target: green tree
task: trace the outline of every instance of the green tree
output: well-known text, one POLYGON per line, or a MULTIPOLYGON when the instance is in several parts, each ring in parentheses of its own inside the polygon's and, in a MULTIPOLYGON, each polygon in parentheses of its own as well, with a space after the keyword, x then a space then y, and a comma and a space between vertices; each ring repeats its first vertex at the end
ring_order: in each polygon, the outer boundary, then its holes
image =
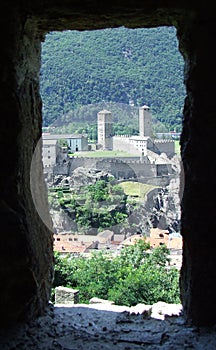
POLYGON ((80 301, 88 303, 89 299, 96 296, 101 298, 113 300, 117 304, 130 306, 139 303, 152 304, 158 301, 162 301, 170 303, 180 303, 179 292, 179 273, 177 269, 169 267, 165 261, 168 262, 168 251, 163 247, 156 248, 150 251, 148 243, 144 240, 140 240, 133 246, 125 247, 121 252, 119 256, 113 257, 109 252, 100 252, 93 254, 91 258, 85 258, 81 257, 72 259, 68 257, 62 258, 57 254, 55 254, 55 272, 54 287, 60 285, 66 286, 79 289, 80 293, 80 301))
POLYGON ((107 182, 104 180, 99 180, 93 185, 89 185, 88 188, 88 192, 90 193, 92 201, 104 201, 108 199, 108 193, 107 182))
POLYGON ((69 146, 67 140, 63 138, 64 139, 59 139, 58 141, 58 145, 61 147, 65 147, 69 148, 69 146))

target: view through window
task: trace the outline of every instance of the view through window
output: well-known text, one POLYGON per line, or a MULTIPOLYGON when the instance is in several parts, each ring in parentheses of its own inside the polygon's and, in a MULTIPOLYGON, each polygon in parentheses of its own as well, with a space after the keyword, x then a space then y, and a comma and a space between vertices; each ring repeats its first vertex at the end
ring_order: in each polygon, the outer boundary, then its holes
POLYGON ((180 209, 179 186, 180 162, 179 140, 185 91, 183 84, 183 60, 179 52, 175 29, 171 27, 163 27, 148 29, 130 29, 122 28, 80 32, 76 31, 52 32, 47 35, 42 47, 41 86, 41 93, 43 101, 43 162, 54 235, 54 249, 56 256, 56 274, 54 286, 65 285, 79 290, 80 302, 88 302, 93 297, 112 300, 117 304, 134 305, 141 302, 150 304, 160 300, 172 303, 179 302, 178 278, 181 264, 182 240, 180 233, 180 209))

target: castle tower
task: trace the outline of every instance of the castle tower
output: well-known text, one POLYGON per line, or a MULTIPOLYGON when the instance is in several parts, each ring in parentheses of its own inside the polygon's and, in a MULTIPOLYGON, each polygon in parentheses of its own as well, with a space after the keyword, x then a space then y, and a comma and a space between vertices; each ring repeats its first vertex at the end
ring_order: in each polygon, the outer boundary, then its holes
POLYGON ((112 150, 113 148, 113 135, 112 116, 111 112, 106 110, 101 110, 103 111, 98 112, 97 116, 98 136, 98 144, 102 146, 102 149, 107 149, 112 150))
POLYGON ((150 112, 150 108, 147 106, 145 105, 139 108, 139 135, 142 137, 152 137, 152 116, 150 112))

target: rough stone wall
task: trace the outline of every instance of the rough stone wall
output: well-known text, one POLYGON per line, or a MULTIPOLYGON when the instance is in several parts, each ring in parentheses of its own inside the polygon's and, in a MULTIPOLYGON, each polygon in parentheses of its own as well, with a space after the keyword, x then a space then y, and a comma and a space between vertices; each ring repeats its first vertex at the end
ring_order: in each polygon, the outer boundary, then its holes
MULTIPOLYGON (((0 322, 1 326, 20 320, 34 317, 43 311, 49 299, 50 287, 52 276, 52 242, 51 235, 43 225, 34 207, 30 187, 30 172, 32 156, 41 132, 41 101, 39 95, 39 77, 38 73, 40 65, 40 42, 36 35, 35 24, 18 16, 18 10, 14 5, 14 13, 10 7, 8 13, 1 12, 3 19, 1 29, 1 33, 4 37, 1 41, 3 48, 1 56, 0 92, 1 106, 1 119, 0 138, 1 142, 0 153, 1 164, 0 201, 1 242, 0 249, 0 280, 1 284, 0 295, 0 307, 1 311, 0 322)), ((37 172, 38 180, 42 175, 41 155, 38 160, 37 172)), ((44 190, 41 194, 42 206, 47 201, 43 199, 44 190)))
POLYGON ((215 105, 216 97, 215 82, 216 76, 215 53, 213 49, 213 43, 216 34, 215 19, 205 12, 193 19, 188 23, 183 23, 179 29, 180 48, 185 58, 185 77, 187 94, 184 112, 183 131, 181 139, 183 166, 184 164, 184 174, 182 174, 182 189, 184 193, 182 203, 182 226, 181 231, 184 243, 183 258, 183 266, 181 276, 181 286, 184 309, 188 320, 198 324, 210 324, 216 322, 216 304, 215 300, 216 290, 216 256, 215 252, 216 240, 215 199, 216 178, 215 174, 216 160, 216 144, 215 140, 216 124, 216 113, 215 105))
MULTIPOLYGON (((0 175, 1 196, 0 211, 2 239, 0 251, 1 311, 0 322, 10 323, 22 319, 32 318, 42 312, 47 302, 52 278, 52 248, 51 237, 39 218, 32 201, 29 182, 31 158, 41 131, 41 103, 38 91, 40 44, 36 32, 36 26, 40 35, 52 30, 77 29, 95 29, 120 26, 135 27, 149 27, 161 25, 173 25, 177 27, 181 50, 185 59, 185 80, 187 92, 184 111, 183 132, 181 140, 184 169, 184 194, 182 204, 182 231, 184 243, 181 279, 181 293, 186 319, 196 324, 210 324, 216 322, 216 256, 215 252, 216 240, 215 199, 216 178, 214 171, 216 164, 215 150, 216 146, 215 139, 216 121, 215 110, 216 92, 215 88, 216 74, 214 43, 215 39, 215 4, 210 0, 203 2, 192 0, 167 0, 125 1, 117 0, 100 2, 96 0, 78 2, 74 0, 28 1, 2 0, 1 5, 1 52, 0 97, 1 101, 0 156, 1 162, 8 173, 2 171, 0 175)), ((41 178, 41 162, 38 157, 38 178, 41 178)))

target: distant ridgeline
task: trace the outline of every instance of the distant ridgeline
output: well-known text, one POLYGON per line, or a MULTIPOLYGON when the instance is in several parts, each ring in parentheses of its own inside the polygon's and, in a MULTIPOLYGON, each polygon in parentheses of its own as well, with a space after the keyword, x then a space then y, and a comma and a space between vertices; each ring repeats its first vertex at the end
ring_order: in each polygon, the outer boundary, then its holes
POLYGON ((60 126, 72 122, 85 123, 94 123, 99 109, 110 109, 115 119, 115 111, 105 104, 108 103, 129 106, 123 110, 120 122, 130 125, 136 120, 132 118, 132 109, 145 104, 150 106, 154 117, 159 121, 157 132, 165 132, 171 130, 180 132, 185 91, 183 84, 183 59, 179 52, 175 29, 171 27, 163 27, 147 29, 129 29, 121 27, 112 29, 80 32, 76 31, 54 32, 47 34, 46 39, 42 46, 41 84, 40 89, 43 102, 43 126, 53 125, 60 126), (98 107, 99 102, 104 104, 98 107))

